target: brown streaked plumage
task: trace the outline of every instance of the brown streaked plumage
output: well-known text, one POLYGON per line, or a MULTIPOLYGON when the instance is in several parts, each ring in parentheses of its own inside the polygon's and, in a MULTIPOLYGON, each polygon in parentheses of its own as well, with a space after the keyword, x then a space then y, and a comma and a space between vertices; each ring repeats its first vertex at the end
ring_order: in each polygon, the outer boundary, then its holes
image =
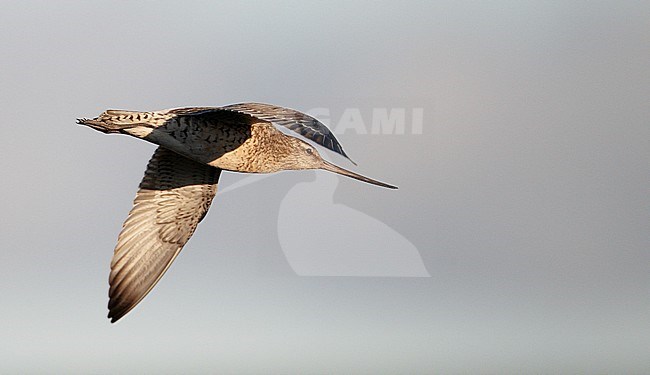
POLYGON ((308 115, 286 108, 257 103, 243 103, 222 107, 181 108, 151 112, 108 110, 93 119, 78 119, 78 123, 105 133, 118 133, 130 135, 159 145, 148 165, 131 210, 119 235, 111 264, 108 315, 112 322, 117 321, 137 305, 157 283, 179 253, 207 212, 216 193, 218 179, 222 170, 251 173, 268 173, 285 170, 322 169, 388 188, 396 187, 362 176, 325 161, 311 145, 297 138, 282 133, 274 125, 283 126, 347 158, 340 144, 326 126, 308 115))

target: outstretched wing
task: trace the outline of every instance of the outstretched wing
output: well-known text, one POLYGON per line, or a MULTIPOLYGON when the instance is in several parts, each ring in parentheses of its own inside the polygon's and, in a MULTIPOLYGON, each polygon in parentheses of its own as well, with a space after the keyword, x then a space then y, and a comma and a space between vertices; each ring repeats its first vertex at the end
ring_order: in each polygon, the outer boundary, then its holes
POLYGON ((134 201, 134 205, 127 218, 120 233, 111 264, 108 315, 113 323, 118 320, 138 304, 157 283, 179 253, 207 212, 216 192, 220 169, 195 162, 160 146, 152 156, 134 201))
POLYGON ((254 117, 285 127, 315 142, 320 145, 345 157, 356 165, 347 155, 333 133, 322 123, 316 119, 304 113, 292 109, 261 103, 238 103, 240 104, 227 105, 220 108, 247 114, 254 117))

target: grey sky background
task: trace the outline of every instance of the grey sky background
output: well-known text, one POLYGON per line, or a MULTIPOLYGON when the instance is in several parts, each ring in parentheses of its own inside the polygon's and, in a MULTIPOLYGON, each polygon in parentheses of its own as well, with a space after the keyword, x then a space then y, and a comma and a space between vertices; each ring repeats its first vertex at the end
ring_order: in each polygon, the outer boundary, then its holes
MULTIPOLYGON (((650 168, 650 3, 626 1, 488 2, 311 3, 125 2, 14 2, 3 2, 0 17, 0 104, 2 111, 0 209, 2 248, 0 263, 0 372, 44 372, 386 373, 477 372, 650 373, 650 168), (328 107, 332 124, 348 108, 359 108, 369 130, 372 108, 424 108, 424 132, 404 135, 343 133, 337 136, 358 168, 331 154, 325 156, 340 165, 400 187, 395 192, 340 178, 332 201, 380 220, 416 246, 431 278, 297 276, 287 262, 277 237, 280 202, 297 183, 312 182, 314 200, 331 200, 330 183, 319 186, 316 172, 284 172, 216 198, 212 209, 169 272, 139 307, 115 326, 106 319, 108 267, 118 233, 154 146, 126 136, 109 136, 75 125, 75 117, 94 117, 106 108, 149 110, 191 105, 220 105, 244 101, 262 101, 303 110, 328 107)), ((356 225, 329 207, 294 225, 297 233, 314 233, 312 241, 325 244, 339 225, 356 225)), ((219 185, 223 189, 245 177, 224 172, 219 185)), ((372 255, 361 236, 348 246, 372 255)))

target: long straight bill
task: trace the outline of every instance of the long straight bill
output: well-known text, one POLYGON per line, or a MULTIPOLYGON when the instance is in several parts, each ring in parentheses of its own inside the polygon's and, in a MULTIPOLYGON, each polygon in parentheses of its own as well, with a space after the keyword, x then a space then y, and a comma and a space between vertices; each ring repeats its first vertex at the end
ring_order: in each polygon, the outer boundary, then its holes
POLYGON ((336 173, 342 175, 349 177, 368 183, 388 188, 393 189, 397 189, 397 187, 392 185, 387 184, 358 174, 347 170, 323 160, 323 165, 321 169, 336 173))

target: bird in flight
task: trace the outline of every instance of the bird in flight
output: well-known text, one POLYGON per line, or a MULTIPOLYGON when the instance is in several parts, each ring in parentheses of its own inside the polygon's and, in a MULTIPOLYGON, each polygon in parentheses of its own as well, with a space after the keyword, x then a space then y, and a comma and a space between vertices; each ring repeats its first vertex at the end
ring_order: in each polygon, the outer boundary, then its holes
POLYGON ((284 127, 312 141, 349 159, 333 133, 322 123, 309 115, 287 108, 261 103, 242 103, 219 107, 190 107, 147 112, 118 110, 107 110, 94 119, 79 118, 77 123, 105 133, 114 133, 130 135, 159 145, 149 162, 130 212, 119 235, 111 263, 108 316, 113 324, 130 311, 149 293, 172 263, 206 214, 217 191, 217 183, 222 170, 249 173, 268 173, 287 170, 321 169, 391 189, 396 187, 352 172, 325 161, 311 144, 283 133, 276 126, 284 127))

